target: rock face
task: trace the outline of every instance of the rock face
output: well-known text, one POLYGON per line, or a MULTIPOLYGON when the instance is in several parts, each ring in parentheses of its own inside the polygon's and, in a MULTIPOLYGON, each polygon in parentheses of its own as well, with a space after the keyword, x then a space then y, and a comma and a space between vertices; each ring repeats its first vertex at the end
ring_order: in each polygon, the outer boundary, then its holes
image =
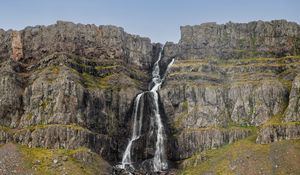
MULTIPOLYGON (((6 143, 11 141, 34 147, 76 149, 80 147, 86 147, 97 153, 112 164, 120 162, 131 134, 133 101, 137 94, 146 90, 151 77, 150 72, 161 48, 161 44, 152 44, 150 39, 128 34, 121 28, 113 26, 105 26, 85 25, 59 21, 55 25, 28 27, 18 32, 0 30, 0 143, 6 143)), ((218 148, 225 144, 231 143, 255 133, 259 125, 257 143, 268 143, 283 139, 299 138, 300 57, 300 28, 298 24, 280 20, 268 22, 257 21, 245 24, 231 23, 220 25, 213 23, 181 27, 181 40, 177 43, 167 42, 164 47, 162 59, 160 63, 161 76, 165 74, 167 66, 171 59, 175 59, 159 92, 160 96, 159 100, 161 115, 168 137, 166 147, 169 161, 180 161, 191 157, 196 153, 213 148, 218 148)), ((153 158, 155 138, 150 132, 153 128, 144 127, 145 133, 133 149, 142 154, 133 155, 133 160, 153 158)), ((144 116, 152 115, 151 106, 146 95, 141 101, 144 116)), ((145 126, 152 121, 145 117, 145 126)))
POLYGON ((19 61, 23 56, 23 45, 21 40, 21 36, 20 32, 13 32, 12 35, 12 59, 16 60, 14 61, 19 61))
POLYGON ((151 67, 153 60, 153 46, 150 41, 150 39, 132 35, 125 33, 123 29, 115 26, 104 26, 86 25, 76 24, 69 22, 58 21, 56 24, 46 27, 42 26, 30 27, 25 28, 22 32, 23 47, 24 53, 24 59, 38 59, 55 52, 64 52, 78 55, 90 58, 93 57, 112 59, 123 59, 123 61, 129 64, 134 64, 145 69, 149 69, 151 67))
POLYGON ((299 139, 300 137, 300 128, 299 107, 299 93, 300 81, 299 73, 295 78, 292 85, 289 97, 288 105, 284 113, 283 112, 282 120, 277 121, 262 127, 258 136, 256 140, 257 143, 267 144, 268 143, 285 139, 299 139))
POLYGON ((292 123, 281 123, 283 124, 276 125, 272 125, 261 128, 259 134, 256 140, 256 142, 262 144, 266 144, 271 143, 277 141, 289 139, 299 139, 300 137, 300 124, 298 123, 290 124, 292 123))
POLYGON ((130 135, 130 117, 132 102, 137 93, 147 88, 150 77, 148 73, 156 57, 160 44, 151 44, 150 39, 128 34, 121 28, 112 26, 100 26, 75 24, 68 22, 57 22, 57 25, 29 27, 20 31, 0 31, 1 48, 0 53, 1 68, 0 85, 1 92, 0 101, 0 123, 2 127, 1 142, 5 143, 11 141, 35 147, 75 149, 79 147, 87 147, 96 152, 109 161, 119 161, 128 139, 122 135, 130 135))
POLYGON ((225 59, 240 58, 271 56, 280 57, 288 55, 296 55, 300 53, 299 46, 300 39, 299 34, 300 34, 299 25, 283 20, 276 20, 269 22, 258 21, 247 23, 233 23, 231 22, 221 25, 214 23, 206 23, 194 26, 185 26, 181 27, 181 39, 179 43, 179 53, 180 57, 185 59, 198 58, 217 57, 225 59))
POLYGON ((285 115, 284 121, 287 122, 295 122, 300 121, 300 93, 299 95, 300 89, 300 75, 299 75, 297 76, 296 76, 293 82, 292 88, 290 93, 288 106, 286 111, 284 115, 285 115))
MULTIPOLYGON (((296 77, 299 73, 299 47, 299 25, 282 20, 277 21, 265 22, 260 21, 244 24, 230 23, 219 25, 212 23, 207 23, 195 26, 187 26, 181 27, 181 39, 178 44, 166 43, 164 50, 164 60, 161 64, 165 66, 171 59, 175 58, 175 63, 171 68, 165 83, 160 92, 166 115, 174 128, 174 142, 176 146, 171 145, 176 153, 172 158, 176 160, 187 158, 200 151, 216 147, 210 143, 216 138, 218 145, 231 142, 218 136, 219 132, 190 132, 190 130, 210 130, 217 127, 224 131, 235 125, 240 139, 248 135, 243 132, 243 127, 270 126, 275 119, 276 124, 283 122, 298 122, 297 104, 299 92, 296 77)), ((256 143, 267 143, 280 139, 269 139, 274 132, 281 130, 277 137, 288 138, 298 138, 299 132, 293 126, 293 129, 282 126, 283 129, 267 130, 261 129, 256 143)))
POLYGON ((246 137, 250 135, 251 133, 251 129, 244 129, 242 130, 238 128, 226 129, 217 128, 214 128, 210 129, 206 129, 190 130, 183 132, 177 137, 176 141, 173 146, 174 150, 172 150, 173 157, 177 160, 183 160, 189 158, 195 154, 195 152, 200 152, 204 150, 211 149, 215 149, 225 144, 229 144, 246 137))

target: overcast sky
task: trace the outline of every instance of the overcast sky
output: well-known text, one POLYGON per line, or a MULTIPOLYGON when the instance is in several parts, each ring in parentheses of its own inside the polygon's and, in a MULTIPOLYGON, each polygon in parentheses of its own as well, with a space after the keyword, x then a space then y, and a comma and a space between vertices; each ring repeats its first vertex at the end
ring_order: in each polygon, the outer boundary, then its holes
POLYGON ((136 34, 150 38, 154 42, 162 42, 169 41, 178 42, 180 35, 179 27, 183 25, 189 25, 200 24, 204 22, 210 22, 225 23, 229 21, 236 22, 247 22, 255 20, 262 20, 285 19, 300 23, 300 0, 47 0, 0 0, 0 27, 6 30, 11 29, 19 30, 28 26, 52 24, 59 20, 71 21, 77 23, 102 25, 106 23, 123 27, 129 33, 136 34))

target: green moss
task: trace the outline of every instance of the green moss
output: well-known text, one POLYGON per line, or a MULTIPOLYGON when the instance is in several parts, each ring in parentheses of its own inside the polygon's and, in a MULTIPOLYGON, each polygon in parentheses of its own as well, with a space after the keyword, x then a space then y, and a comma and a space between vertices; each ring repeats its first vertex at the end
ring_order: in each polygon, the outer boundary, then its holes
POLYGON ((189 59, 185 60, 178 60, 175 62, 176 63, 171 66, 175 68, 180 67, 197 67, 205 65, 208 65, 208 60, 206 59, 207 60, 199 59, 189 59))
POLYGON ((41 106, 43 110, 47 110, 46 109, 50 103, 51 99, 50 98, 46 98, 42 100, 40 106, 41 106))
POLYGON ((95 69, 99 71, 99 70, 108 69, 112 69, 117 68, 117 65, 111 65, 109 66, 96 66, 95 69))
POLYGON ((233 52, 243 53, 247 52, 247 50, 237 49, 236 49, 232 51, 235 51, 233 52))
POLYGON ((186 100, 182 103, 182 107, 184 111, 188 111, 188 105, 189 105, 187 100, 186 100))
POLYGON ((197 78, 215 79, 219 79, 221 78, 220 75, 219 75, 215 73, 211 73, 195 72, 176 72, 169 74, 169 77, 172 77, 183 76, 197 78))
POLYGON ((281 114, 277 114, 279 115, 275 115, 269 119, 266 123, 263 124, 263 127, 267 127, 268 126, 281 124, 283 121, 284 116, 281 114))
POLYGON ((266 127, 275 126, 287 126, 300 125, 300 122, 285 122, 275 119, 271 118, 273 119, 270 120, 266 123, 261 126, 262 128, 266 127))
POLYGON ((257 86, 262 84, 263 83, 267 83, 271 85, 278 85, 278 83, 280 83, 287 88, 290 89, 292 85, 292 81, 280 79, 271 79, 269 80, 267 79, 262 82, 261 80, 251 80, 243 79, 239 79, 239 80, 232 82, 230 82, 230 83, 226 85, 232 87, 237 87, 241 86, 250 85, 257 86))
POLYGON ((46 67, 46 71, 45 72, 47 75, 47 81, 50 83, 52 83, 57 77, 60 72, 60 67, 58 66, 53 65, 53 66, 48 67, 50 68, 46 67))
POLYGON ((180 129, 182 126, 183 121, 188 117, 188 111, 186 111, 178 115, 175 121, 174 126, 176 129, 180 129))
POLYGON ((34 125, 28 126, 24 128, 20 129, 16 129, 12 130, 16 133, 19 132, 27 131, 28 130, 33 131, 37 129, 44 129, 50 127, 63 127, 72 129, 77 130, 84 130, 86 129, 76 124, 63 125, 61 124, 40 124, 38 125, 34 125))
POLYGON ((184 129, 184 132, 196 132, 200 131, 199 132, 212 130, 227 131, 237 130, 244 131, 248 131, 252 133, 255 133, 256 131, 256 127, 252 126, 247 126, 231 125, 233 126, 222 127, 214 126, 202 128, 188 128, 184 129))
POLYGON ((112 75, 108 75, 104 77, 96 77, 91 75, 87 73, 83 73, 82 76, 84 84, 89 88, 93 88, 104 89, 110 88, 110 87, 108 83, 109 78, 110 79, 112 75))
POLYGON ((33 167, 34 161, 40 161, 39 167, 38 165, 36 168, 36 172, 42 174, 50 175, 51 159, 53 157, 53 153, 52 151, 40 148, 36 148, 30 149, 28 147, 24 146, 19 146, 19 150, 21 150, 21 152, 27 161, 24 162, 26 162, 25 166, 29 168, 33 167))
POLYGON ((33 113, 28 113, 26 117, 26 120, 32 120, 33 116, 33 113))
POLYGON ((83 63, 78 63, 77 65, 84 69, 89 69, 93 67, 83 63))
MULTIPOLYGON (((295 59, 300 59, 300 55, 296 55, 292 56, 288 56, 282 58, 284 59, 292 58, 295 59)), ((299 45, 300 45, 300 44, 299 43, 299 45)))
POLYGON ((254 57, 239 59, 220 60, 217 62, 222 64, 220 65, 222 66, 236 66, 236 64, 247 64, 251 65, 251 63, 253 63, 252 66, 265 66, 269 65, 280 66, 288 65, 289 64, 285 63, 285 60, 290 59, 299 59, 300 57, 300 56, 296 55, 298 56, 289 56, 278 58, 272 58, 260 57, 254 57))
POLYGON ((9 128, 10 127, 2 126, 0 124, 0 131, 8 132, 12 132, 13 129, 9 128))

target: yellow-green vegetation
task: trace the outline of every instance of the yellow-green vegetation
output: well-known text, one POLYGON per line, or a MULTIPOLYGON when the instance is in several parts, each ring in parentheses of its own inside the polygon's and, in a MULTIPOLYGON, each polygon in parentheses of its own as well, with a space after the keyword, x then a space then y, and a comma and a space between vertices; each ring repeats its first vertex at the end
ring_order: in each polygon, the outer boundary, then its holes
MULTIPOLYGON (((198 67, 204 65, 210 64, 211 61, 214 61, 215 65, 221 67, 225 68, 227 67, 242 66, 246 66, 251 67, 249 66, 262 67, 277 67, 290 65, 285 62, 288 59, 293 59, 297 62, 299 58, 300 60, 300 56, 285 56, 287 57, 275 58, 254 57, 252 58, 235 59, 223 60, 214 58, 194 59, 179 60, 171 67, 189 67, 187 66, 198 67)), ((244 52, 244 50, 235 50, 235 52, 244 52)))
POLYGON ((57 66, 53 66, 51 67, 50 67, 49 71, 50 69, 51 73, 56 74, 56 75, 60 73, 60 68, 57 66))
POLYGON ((295 62, 298 62, 300 57, 300 56, 285 56, 287 57, 275 58, 267 58, 259 57, 239 59, 221 60, 218 61, 220 67, 235 67, 239 66, 248 67, 277 67, 288 66, 294 63, 287 63, 286 60, 289 59, 294 59, 295 62))
POLYGON ((282 124, 284 116, 282 114, 278 114, 273 116, 265 123, 264 123, 262 127, 265 127, 274 125, 278 125, 282 124))
POLYGON ((286 122, 284 121, 284 117, 283 112, 282 112, 278 114, 273 116, 266 122, 261 126, 262 128, 272 126, 281 126, 296 125, 300 125, 300 122, 286 122))
POLYGON ((47 108, 50 103, 51 99, 50 98, 46 98, 42 100, 40 105, 44 111, 46 108, 47 108))
POLYGON ((47 78, 47 81, 51 83, 52 82, 55 80, 60 72, 60 67, 58 66, 50 66, 50 67, 46 69, 45 73, 47 78))
POLYGON ((96 66, 95 69, 99 71, 100 70, 106 69, 110 69, 117 68, 117 65, 110 65, 108 66, 96 66))
POLYGON ((32 131, 38 129, 43 129, 51 127, 61 127, 68 128, 76 130, 84 130, 86 129, 78 125, 74 124, 65 125, 59 124, 40 124, 38 125, 33 125, 26 127, 25 127, 21 129, 11 129, 12 132, 20 132, 28 130, 32 131))
POLYGON ((196 128, 188 128, 184 129, 184 132, 189 132, 206 131, 210 130, 227 131, 237 130, 244 131, 248 131, 252 133, 255 133, 256 131, 256 127, 252 126, 230 126, 226 127, 210 126, 212 127, 196 128))
MULTIPOLYGON (((140 82, 125 74, 118 73, 114 73, 101 77, 94 76, 85 72, 81 74, 82 79, 82 83, 84 83, 85 84, 87 88, 94 89, 103 89, 120 90, 122 87, 123 89, 134 86, 139 85, 140 82)), ((142 73, 141 76, 143 75, 142 73)))
POLYGON ((217 74, 210 73, 208 74, 209 73, 195 72, 174 72, 176 73, 172 73, 168 76, 170 77, 177 76, 185 76, 201 78, 203 77, 209 79, 220 79, 221 77, 217 74))
POLYGON ((82 76, 82 77, 84 81, 84 83, 87 87, 92 88, 106 89, 110 87, 108 81, 111 77, 113 75, 109 75, 104 77, 96 77, 91 75, 87 73, 83 73, 82 76))
POLYGON ((289 89, 291 89, 292 83, 292 81, 281 79, 266 79, 262 81, 260 80, 251 80, 243 79, 245 80, 239 79, 238 81, 234 81, 227 84, 227 86, 234 87, 238 86, 251 85, 257 86, 258 85, 264 84, 275 85, 275 86, 279 84, 277 83, 281 83, 284 86, 289 89))
POLYGON ((188 111, 184 111, 186 112, 183 112, 177 116, 174 123, 174 127, 177 129, 181 128, 182 126, 183 121, 188 117, 188 111))
POLYGON ((168 83, 170 85, 178 85, 177 81, 179 77, 191 77, 191 80, 184 79, 180 84, 186 84, 199 87, 197 86, 223 87, 240 86, 246 84, 260 85, 263 82, 271 83, 275 83, 279 82, 289 89, 290 89, 293 81, 284 78, 296 73, 293 67, 300 65, 300 56, 285 56, 287 57, 275 58, 261 58, 263 57, 255 58, 233 59, 225 60, 208 58, 200 59, 194 59, 180 60, 176 61, 173 66, 175 69, 169 74, 170 80, 168 83), (205 65, 211 65, 215 66, 215 70, 222 70, 229 73, 227 75, 228 80, 223 82, 214 80, 224 80, 218 71, 212 72, 207 73, 202 71, 198 72, 194 72, 188 68, 183 67, 188 67, 199 68, 205 65), (192 81, 195 79, 203 79, 208 81, 202 82, 192 81), (286 71, 279 74, 278 71, 282 69, 286 71), (176 81, 171 81, 174 76, 176 81))
POLYGON ((25 165, 28 169, 32 169, 33 173, 37 175, 43 174, 44 175, 59 175, 63 174, 82 175, 82 174, 91 175, 104 173, 108 173, 109 165, 108 163, 104 161, 101 157, 87 149, 88 148, 79 148, 74 150, 58 149, 31 148, 24 146, 18 145, 18 149, 21 153, 24 159, 25 165), (76 154, 86 155, 91 157, 92 161, 82 160, 76 158, 76 154))
POLYGON ((189 105, 187 100, 185 100, 182 105, 182 107, 184 111, 188 111, 188 105, 189 105))
POLYGON ((33 114, 32 113, 28 113, 26 117, 26 120, 31 120, 33 118, 33 114))
POLYGON ((236 142, 235 143, 226 145, 218 149, 213 149, 197 154, 181 163, 180 166, 183 170, 180 174, 184 175, 221 174, 219 175, 242 174, 248 175, 259 174, 273 174, 277 175, 294 174, 300 174, 300 169, 299 165, 300 159, 300 140, 286 140, 265 145, 255 144, 256 134, 236 142))
POLYGON ((8 127, 4 126, 1 126, 0 124, 0 131, 7 132, 11 132, 12 129, 8 127))
POLYGON ((190 67, 188 66, 194 67, 198 67, 203 65, 207 65, 208 64, 208 60, 200 59, 190 59, 186 60, 176 60, 176 63, 171 66, 175 68, 178 67, 190 67))
POLYGON ((189 112, 189 105, 187 100, 186 100, 182 102, 182 108, 183 112, 178 115, 177 116, 174 123, 174 127, 177 129, 180 129, 182 126, 183 121, 187 119, 189 112))

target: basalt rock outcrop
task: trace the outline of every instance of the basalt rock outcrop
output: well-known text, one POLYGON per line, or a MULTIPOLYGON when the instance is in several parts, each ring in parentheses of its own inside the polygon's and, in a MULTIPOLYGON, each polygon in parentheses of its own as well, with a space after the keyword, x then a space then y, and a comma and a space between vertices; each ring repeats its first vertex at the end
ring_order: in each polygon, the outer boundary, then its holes
MULTIPOLYGON (((97 153, 113 165, 119 163, 131 135, 133 103, 136 95, 148 89, 148 85, 151 80, 151 70, 161 48, 161 44, 151 43, 150 39, 128 34, 121 28, 113 26, 105 26, 85 25, 59 21, 55 25, 28 27, 20 31, 0 30, 0 143, 14 142, 34 147, 76 149, 80 147, 86 147, 97 153)), ((199 152, 220 147, 257 133, 256 143, 269 143, 284 139, 297 139, 300 135, 299 101, 300 93, 299 73, 300 69, 300 28, 298 24, 281 20, 271 22, 229 23, 219 25, 215 23, 207 23, 195 26, 181 26, 181 40, 177 43, 168 42, 164 45, 163 56, 160 65, 160 75, 167 75, 159 93, 159 109, 166 132, 166 148, 168 160, 175 162, 190 158, 199 152), (165 74, 166 69, 172 58, 176 61, 165 74)), ((133 155, 134 160, 152 158, 154 150, 150 149, 155 142, 154 135, 142 135, 140 141, 133 149, 142 154, 133 155), (154 137, 149 144, 146 137, 154 137)), ((145 127, 150 122, 151 108, 147 94, 142 100, 145 127)), ((152 128, 143 128, 144 131, 152 128)))
POLYGON ((298 24, 280 20, 276 21, 266 22, 259 21, 242 24, 229 22, 225 24, 207 23, 195 26, 187 26, 181 27, 181 38, 179 43, 166 43, 164 50, 164 60, 161 64, 165 66, 172 58, 176 60, 170 71, 163 87, 160 92, 166 115, 175 129, 174 141, 169 147, 174 150, 170 151, 177 154, 172 157, 176 160, 189 157, 198 152, 231 142, 230 129, 236 126, 235 135, 237 139, 247 137, 249 129, 256 133, 255 128, 258 127, 258 134, 257 143, 269 143, 280 139, 274 139, 277 131, 280 138, 299 138, 297 110, 299 106, 297 97, 299 93, 297 84, 300 67, 299 54, 299 47, 300 29, 298 24), (219 132, 214 132, 216 127, 223 132, 222 137, 218 137, 219 132), (265 131, 268 126, 272 126, 270 130, 265 131), (278 125, 273 124, 274 120, 278 125))
POLYGON ((87 147, 103 156, 108 161, 119 161, 128 139, 124 135, 130 135, 130 116, 132 101, 137 93, 147 88, 148 82, 151 78, 148 74, 159 50, 160 44, 151 44, 150 39, 128 34, 121 28, 112 26, 100 26, 75 24, 68 22, 57 22, 57 25, 28 27, 20 31, 1 31, 0 39, 1 45, 0 55, 1 66, 0 87, 1 91, 0 102, 0 122, 2 129, 1 142, 4 143, 12 141, 34 147, 57 148, 65 148, 74 149, 80 147, 87 147))

